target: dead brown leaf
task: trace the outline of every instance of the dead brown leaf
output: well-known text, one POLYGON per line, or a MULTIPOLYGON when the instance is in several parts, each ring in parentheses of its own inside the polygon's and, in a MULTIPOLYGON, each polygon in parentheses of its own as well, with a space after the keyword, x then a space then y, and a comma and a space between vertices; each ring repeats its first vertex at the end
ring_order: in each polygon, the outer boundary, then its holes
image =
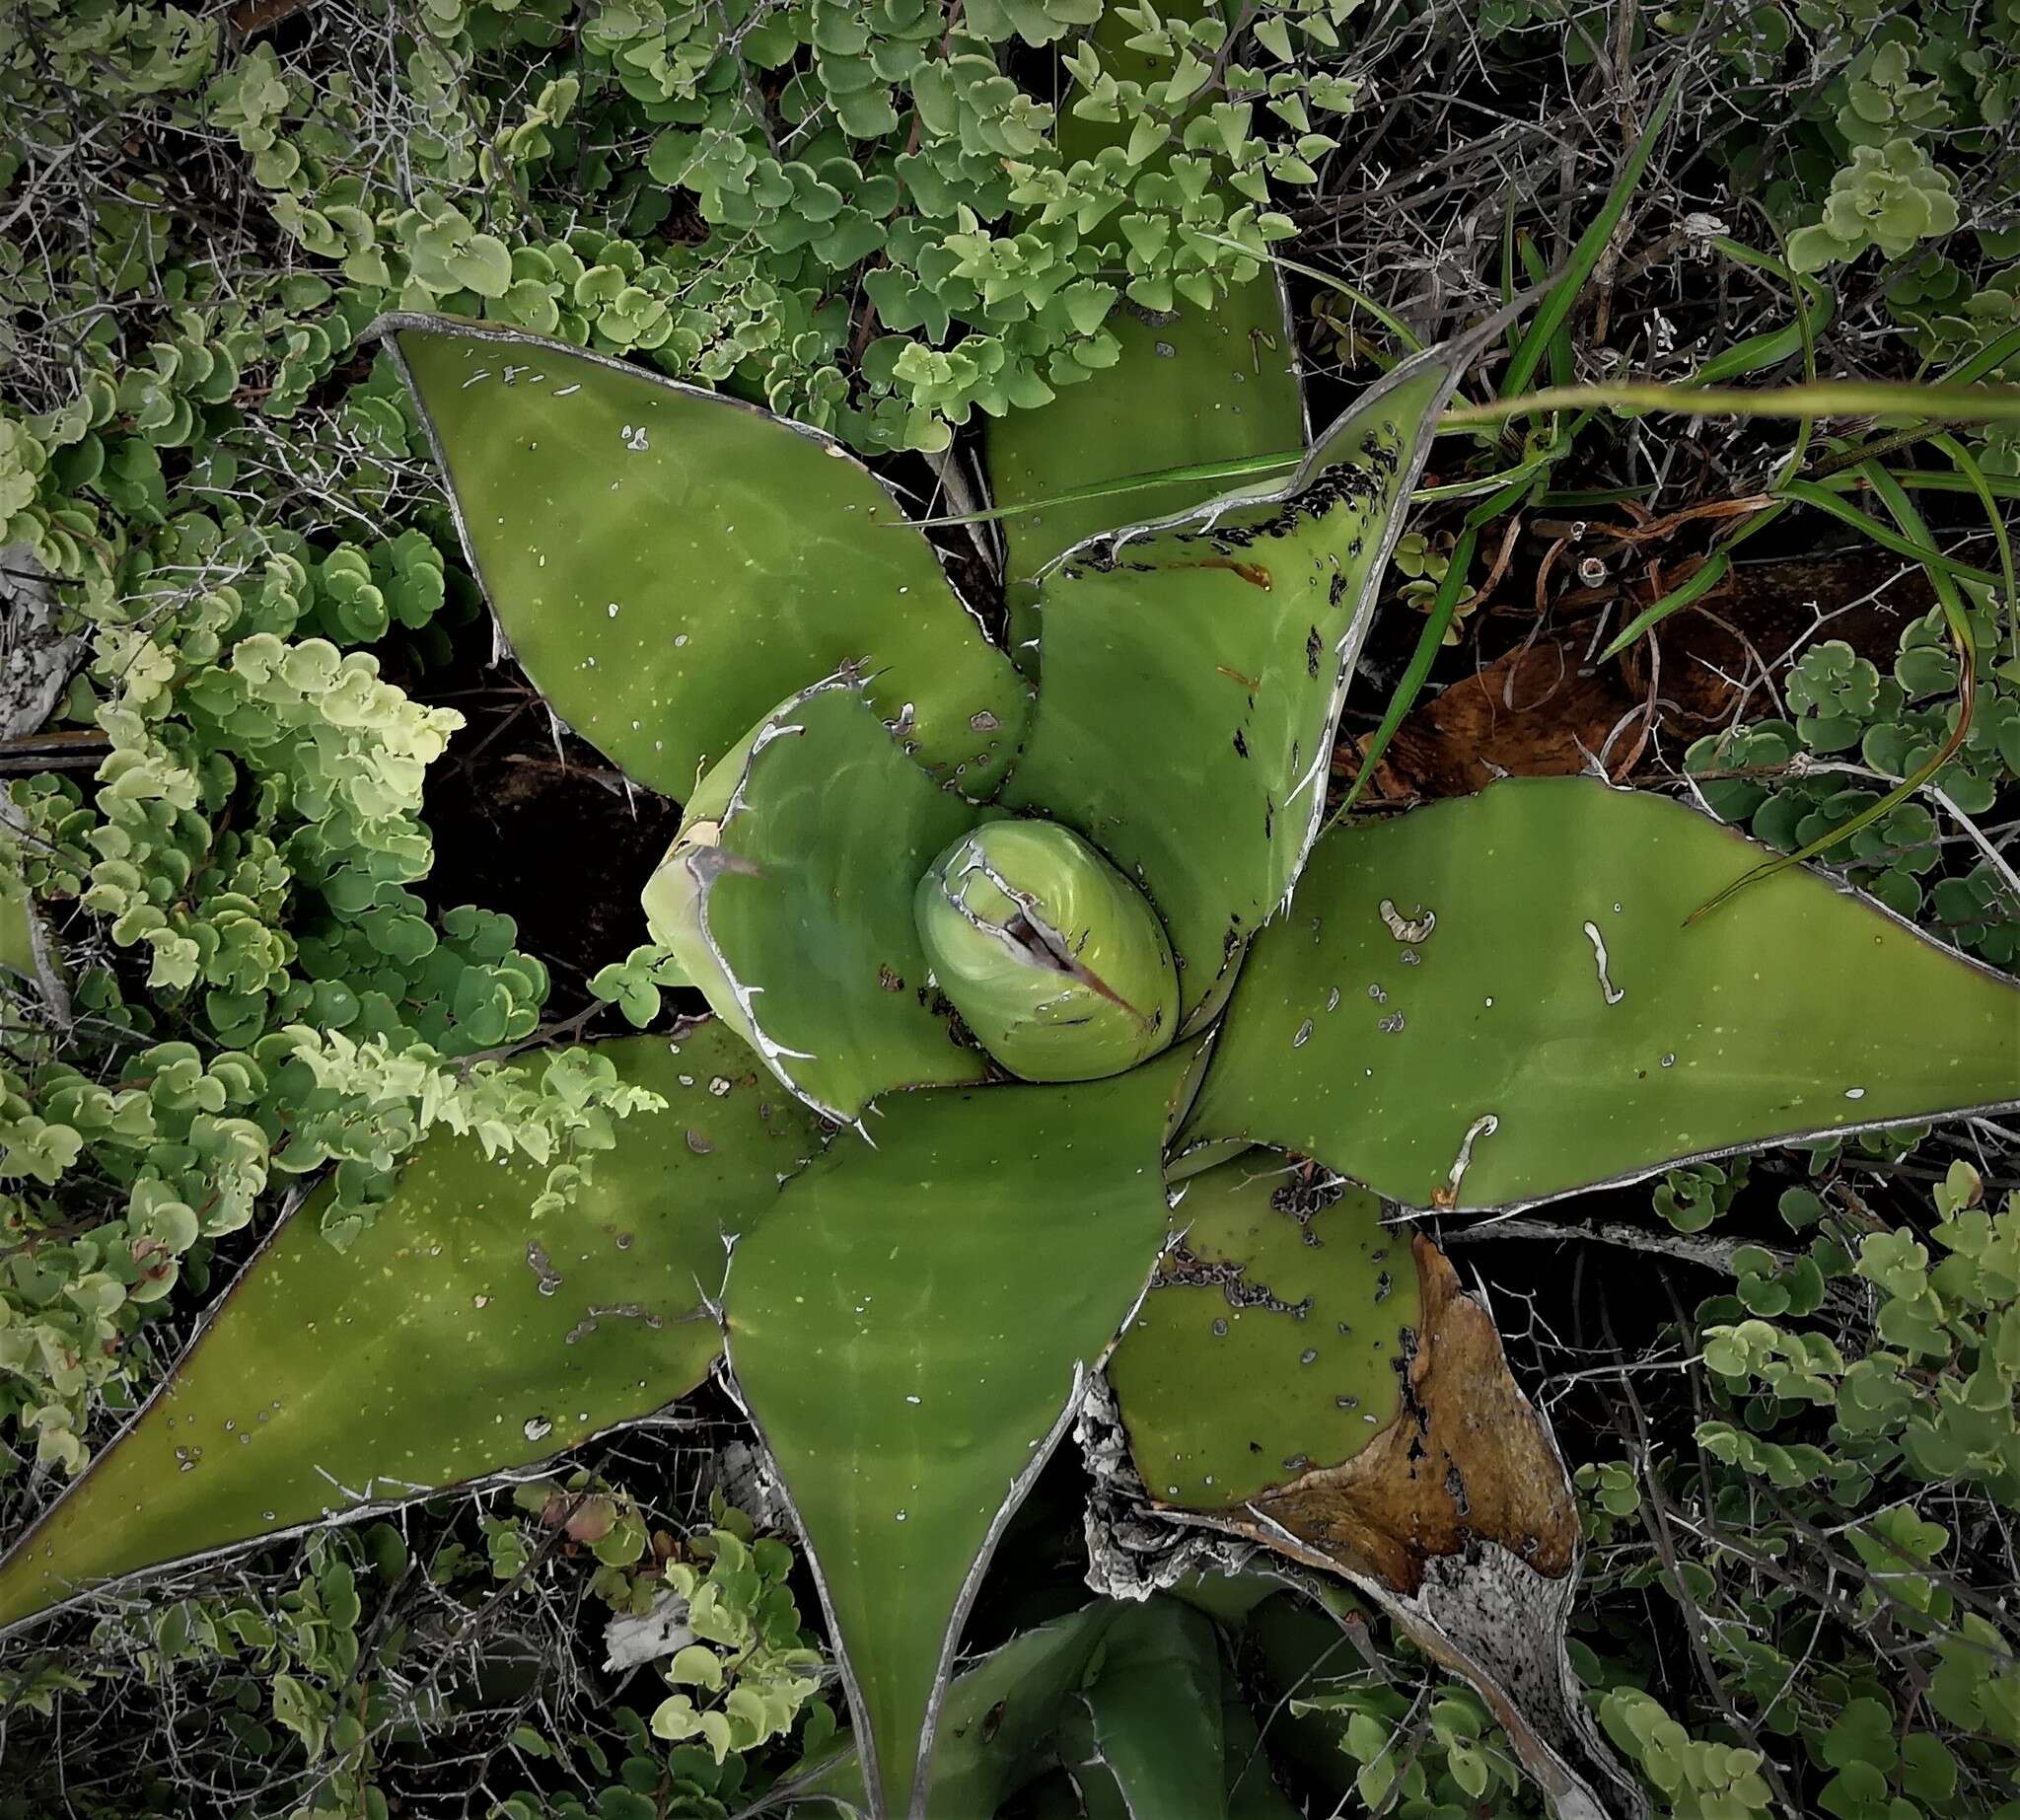
MULTIPOLYGON (((1823 614, 1834 615, 1821 635, 1842 638, 1886 669, 1905 624, 1929 609, 1931 596, 1920 574, 1899 576, 1862 551, 1849 556, 1743 567, 1699 605, 1662 623, 1659 675, 1645 640, 1610 664, 1593 664, 1594 626, 1589 617, 1568 616, 1562 628, 1542 630, 1416 706, 1401 727, 1375 773, 1371 795, 1381 801, 1430 800, 1476 792, 1498 775, 1556 775, 1583 772, 1601 753, 1617 771, 1639 748, 1643 765, 1660 750, 1673 760, 1690 741, 1724 726, 1743 705, 1751 716, 1774 712, 1774 700, 1762 686, 1763 666, 1778 674, 1781 659, 1823 614), (1643 719, 1661 740, 1638 741, 1643 719)), ((1335 764, 1344 775, 1357 771, 1365 742, 1342 742, 1335 764)), ((1664 572, 1666 587, 1687 578, 1687 567, 1664 572)), ((1555 604, 1560 614, 1579 605, 1568 595, 1555 604)))
POLYGON ((1548 1578, 1560 1577, 1573 1565, 1580 1531, 1562 1468, 1532 1408, 1508 1370, 1499 1338, 1484 1308, 1461 1292, 1456 1274, 1441 1253, 1419 1234, 1411 1239, 1423 1297, 1422 1326, 1407 1367, 1401 1414, 1371 1444, 1344 1465, 1315 1469, 1254 1501, 1255 1513, 1340 1565, 1377 1576, 1399 1591, 1412 1595, 1421 1588, 1428 1560, 1461 1553, 1479 1541, 1496 1541, 1548 1578))
MULTIPOLYGON (((1579 1559, 1580 1529, 1564 1465, 1550 1431, 1510 1373, 1499 1337, 1485 1308, 1462 1292, 1452 1266, 1424 1236, 1411 1235, 1422 1299, 1420 1326, 1407 1354, 1401 1414, 1363 1451, 1341 1466, 1314 1469, 1237 1508, 1209 1511, 1168 1509, 1134 1493, 1169 1521, 1194 1533, 1206 1528, 1347 1580, 1381 1607, 1426 1653, 1478 1689, 1560 1820, 1603 1820, 1645 1812, 1645 1802, 1596 1731, 1565 1654, 1564 1638, 1579 1559)), ((1110 1525, 1118 1550, 1142 1556, 1146 1540, 1126 1525, 1110 1525)), ((1157 1584, 1202 1555, 1203 1543, 1179 1548, 1157 1584)))

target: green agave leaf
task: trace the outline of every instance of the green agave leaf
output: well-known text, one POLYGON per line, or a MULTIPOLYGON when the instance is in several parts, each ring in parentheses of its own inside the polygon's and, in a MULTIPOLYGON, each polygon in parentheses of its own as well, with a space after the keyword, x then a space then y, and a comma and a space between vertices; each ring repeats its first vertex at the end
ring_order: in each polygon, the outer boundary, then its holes
POLYGON ((947 1088, 881 1101, 867 1122, 876 1147, 841 1142, 790 1184, 774 1216, 738 1248, 727 1291, 730 1367, 792 1497, 830 1622, 878 1812, 921 1815, 939 1702, 969 1604, 999 1532, 1077 1409, 1085 1381, 1141 1294, 1167 1225, 1160 1158, 1168 1108, 1190 1056, 1173 1055, 1113 1079, 1056 1087, 947 1088))
POLYGON ((903 723, 921 764, 973 796, 985 795, 1007 767, 1028 706, 1023 681, 955 595, 929 546, 879 480, 830 438, 744 402, 537 336, 423 315, 393 314, 375 325, 414 393, 449 485, 469 557, 518 657, 554 711, 642 784, 685 800, 700 775, 783 697, 849 665, 863 669, 880 714, 903 723))
MULTIPOLYGON (((1275 1788, 1258 1745, 1258 1726, 1222 1672, 1215 1625, 1205 1615, 1172 1598, 1155 1597, 1139 1605, 1104 1599, 1014 1638, 953 1679, 943 1701, 927 1814, 938 1820, 968 1820, 994 1814, 1008 1796, 1028 1787, 1043 1813, 1046 1793, 1033 1784, 1063 1754, 1072 1762, 1062 1813, 1171 1816, 1169 1820, 1287 1820, 1292 1811, 1275 1788)), ((828 1800, 846 1813, 863 1811, 859 1773, 852 1744, 844 1734, 827 1765, 779 1790, 797 1804, 828 1800)))
POLYGON ((1145 899, 1082 837, 1056 823, 999 818, 964 835, 939 856, 916 890, 916 927, 936 980, 975 1037, 998 1062, 1022 1079, 1049 1081, 1095 1078, 1121 1071, 1169 1045, 1177 1023, 1177 975, 1167 938, 1145 899))
POLYGON ((1291 1802, 1275 1783, 1270 1758, 1262 1748, 1262 1733, 1252 1711, 1229 1682, 1232 1678, 1223 1678, 1222 1699, 1227 1820, 1304 1820, 1304 1810, 1291 1802))
POLYGON ((1091 1820, 1134 1820, 1138 1816, 1158 1816, 1160 1820, 1227 1820, 1229 1808, 1222 1680, 1217 1632, 1206 1615, 1175 1600, 1158 1599, 1126 1612, 1109 1631, 1087 1684, 1067 1706, 1060 1731, 1060 1753, 1091 1820))
POLYGON ((1331 1186, 1331 1177, 1258 1150, 1188 1181, 1171 1219, 1181 1236, 1107 1367, 1139 1475, 1158 1499, 1197 1509, 1237 1506, 1312 1468, 1337 1466, 1360 1452, 1396 1417, 1402 1400, 1398 1366, 1420 1322, 1420 1289, 1408 1240, 1384 1229, 1381 1201, 1367 1191, 1331 1186))
POLYGON ((1318 832, 1337 712, 1434 419, 1472 347, 1471 340, 1412 359, 1370 390, 1325 439, 1291 485, 1275 495, 1205 508, 1194 529, 1145 529, 1080 547, 1043 584, 1044 678, 1028 748, 1002 798, 1009 806, 1043 811, 1078 828, 1144 889, 1163 918, 1180 964, 1181 1012, 1194 1028, 1215 1006, 1248 940, 1286 896, 1318 832))
POLYGON ((1795 869, 1760 883, 1691 928, 1683 919, 1757 862, 1761 849, 1681 804, 1577 778, 1512 780, 1377 825, 1337 828, 1317 848, 1296 908, 1255 943, 1185 1133, 1186 1141, 1243 1137, 1307 1153, 1397 1202, 1478 1209, 1527 1204, 1690 1159, 2011 1103, 2020 1097, 2020 990, 1816 874, 1795 869))
MULTIPOLYGON (((1083 1683, 1102 1640, 1131 1607, 1104 1599, 1020 1635, 965 1670, 948 1685, 939 1712, 928 1813, 953 1819, 989 1815, 1054 1758, 1054 1736, 1063 1705, 1083 1683)), ((847 1813, 861 1812, 867 1803, 852 1738, 844 1733, 835 1742, 831 1760, 790 1788, 794 1801, 830 1800, 847 1813)))
POLYGON ((992 501, 999 506, 1051 498, 1052 504, 1003 520, 1010 654, 1028 674, 1038 675, 1044 652, 1039 575, 1064 551, 1118 525, 1162 521, 1227 491, 1223 481, 1169 481, 1090 498, 1060 500, 1055 497, 1159 468, 1196 467, 1305 448, 1308 441, 1301 382, 1281 287, 1272 269, 1234 287, 1210 312, 1187 303, 1175 311, 1150 312, 1127 300, 1118 302, 1104 325, 1118 344, 1117 363, 1063 389, 1041 408, 1015 411, 987 425, 985 452, 992 501))
POLYGON ((780 1080, 811 1107, 840 1122, 852 1121, 872 1095, 894 1086, 978 1080, 988 1071, 985 1057, 957 1041, 953 1010, 931 986, 913 911, 914 888, 932 858, 974 820, 972 805, 934 783, 907 758, 879 719, 860 682, 832 678, 796 696, 767 717, 698 793, 679 841, 643 894, 654 938, 672 947, 718 1014, 749 1041, 780 1080))
MULTIPOLYGON (((1118 298, 1101 327, 1116 342, 1114 363, 1059 388, 1050 402, 988 422, 983 453, 994 505, 1046 499, 1160 468, 1188 467, 1303 449, 1310 439, 1287 297, 1274 270, 1265 268, 1207 307, 1176 297, 1177 308, 1151 309, 1132 297, 1118 298)), ((1026 673, 1037 675, 1043 651, 1038 575, 1061 553, 1095 535, 1122 525, 1161 521, 1229 490, 1219 482, 1176 482, 1049 506, 1003 521, 1010 652, 1026 673)), ((1136 23, 1118 9, 1106 9, 1085 37, 1114 81, 1146 84, 1166 78, 1170 67, 1138 39, 1136 23)), ((1134 128, 1127 116, 1098 121, 1067 108, 1060 112, 1057 139, 1062 168, 1125 145, 1134 128)), ((1215 9, 1215 0, 1173 0, 1159 11, 1166 20, 1192 21, 1215 9)), ((1170 154, 1159 154, 1143 170, 1146 175, 1169 170, 1170 154)), ((1069 353, 1055 360, 1050 374, 1057 384, 1069 353)))
POLYGON ((228 1291, 155 1397, 0 1564, 0 1625, 11 1624, 95 1583, 318 1521, 355 1516, 440 1488, 543 1459, 614 1424, 647 1415, 693 1388, 719 1352, 720 1333, 705 1304, 723 1282, 726 1241, 777 1199, 778 1183, 816 1148, 815 1124, 764 1076, 733 1034, 710 1022, 676 1038, 631 1038, 600 1047, 626 1080, 665 1096, 667 1109, 623 1120, 577 1201, 559 1216, 532 1223, 526 1210, 545 1179, 541 1168, 485 1160, 474 1140, 442 1137, 420 1148, 374 1224, 340 1255, 320 1236, 316 1197, 279 1225, 228 1291))

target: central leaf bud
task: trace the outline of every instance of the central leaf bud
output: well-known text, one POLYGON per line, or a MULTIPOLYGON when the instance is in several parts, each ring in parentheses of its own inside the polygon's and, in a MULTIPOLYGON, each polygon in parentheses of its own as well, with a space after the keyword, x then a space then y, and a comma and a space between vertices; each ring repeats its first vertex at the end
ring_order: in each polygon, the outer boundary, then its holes
POLYGON ((1170 945, 1155 913, 1140 893, 1087 841, 1063 827, 1040 821, 1004 820, 976 828, 945 850, 920 882, 915 899, 918 930, 937 983, 989 1054, 1012 1073, 1036 1082, 1091 1079, 1123 1071, 1169 1045, 1177 1027, 1178 982, 1170 945))

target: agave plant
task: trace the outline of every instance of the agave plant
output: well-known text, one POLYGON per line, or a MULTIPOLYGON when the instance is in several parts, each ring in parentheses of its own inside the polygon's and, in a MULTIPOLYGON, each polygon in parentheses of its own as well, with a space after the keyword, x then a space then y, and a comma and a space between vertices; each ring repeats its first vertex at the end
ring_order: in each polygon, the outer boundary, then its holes
MULTIPOLYGON (((1575 1565, 1576 1533, 1550 1434, 1507 1377, 1489 1323, 1410 1217, 1522 1207, 1698 1158, 2010 1103, 2020 1082, 2020 995, 1822 873, 1786 870, 1685 926, 1761 855, 1689 805, 1585 779, 1519 780, 1389 819, 1322 827, 1339 705, 1438 414, 1480 334, 1410 359, 1362 397, 1280 486, 1207 498, 1196 480, 1150 522, 1081 536, 1117 498, 1090 480, 1300 441, 1304 408, 1281 335, 1220 317, 1131 327, 1161 386, 1159 445, 1144 447, 1119 382, 1012 418, 988 442, 997 490, 1072 501, 1011 521, 1009 632, 994 643, 895 493, 826 436, 636 367, 500 328, 403 314, 379 328, 415 395, 497 624, 552 709, 639 785, 685 802, 679 838, 644 893, 652 929, 714 1014, 600 1051, 663 1108, 627 1119, 573 1206, 534 1222, 535 1175, 459 1138, 424 1145, 374 1226, 341 1258, 322 1245, 314 1200, 275 1228, 150 1403, 0 1565, 0 1621, 19 1622, 95 1584, 536 1463, 664 1408, 718 1370, 752 1419, 814 1563, 853 1723, 843 1797, 881 1816, 988 1812, 934 1768, 965 1616, 1006 1518, 1094 1391, 1123 1485, 1190 1533, 1230 1536, 1371 1588, 1490 1688, 1497 1673, 1453 1616, 1483 1573, 1546 1634, 1575 1565)), ((1569 1730, 1504 1710, 1514 1740, 1565 1811, 1590 1811, 1569 1730)))

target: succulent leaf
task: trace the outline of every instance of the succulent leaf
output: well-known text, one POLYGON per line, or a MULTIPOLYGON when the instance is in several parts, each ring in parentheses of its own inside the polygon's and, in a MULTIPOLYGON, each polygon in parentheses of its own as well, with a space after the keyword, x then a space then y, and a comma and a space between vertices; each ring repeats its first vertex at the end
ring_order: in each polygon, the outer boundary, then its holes
POLYGON ((526 1216, 545 1172, 522 1161, 488 1161, 470 1138, 433 1139, 413 1155, 390 1206, 340 1255, 321 1236, 314 1197, 275 1230, 226 1295, 154 1398, 0 1565, 0 1625, 17 1622, 88 1585, 332 1517, 341 1518, 552 1455, 612 1426, 649 1414, 695 1387, 719 1351, 720 1331, 705 1305, 723 1282, 726 1241, 777 1200, 779 1182, 818 1146, 815 1123, 770 1084, 736 1038, 712 1022, 667 1038, 628 1038, 600 1047, 627 1081, 664 1096, 667 1109, 623 1120, 574 1204, 538 1224, 526 1216))
POLYGON ((1706 920, 1683 926, 1694 910, 1750 869, 1760 849, 1681 804, 1574 778, 1512 780, 1374 826, 1342 826, 1319 844, 1296 906, 1254 945, 1185 1134, 1186 1141, 1239 1138, 1295 1149, 1402 1203, 1480 1209, 1528 1204, 1597 1184, 1638 1178, 1683 1160, 2007 1103, 2020 1097, 2020 990, 1816 874, 1793 869, 1749 888, 1706 920))
POLYGON ((1471 340, 1412 359, 1371 390, 1335 427, 1290 485, 1271 496, 1202 508, 1193 528, 1124 532, 1077 548, 1042 586, 1043 679, 1029 745, 1001 799, 1009 807, 1038 807, 1080 830, 1144 890, 1164 921, 1179 963, 1183 1028, 1194 1028, 1218 1004, 1247 941, 1285 898, 1318 832, 1337 711, 1435 415, 1474 346, 1471 340))
POLYGON ((555 712, 641 784, 685 800, 698 776, 783 697, 848 666, 861 667, 880 714, 895 721, 911 705, 907 732, 922 765, 972 796, 985 795, 1006 769, 1028 707, 1023 682, 953 592, 930 546, 881 483, 837 443, 759 408, 537 335, 404 313, 377 325, 414 393, 451 491, 468 553, 515 653, 555 712))
POLYGON ((730 1368, 793 1500, 821 1587, 879 1814, 922 1813, 940 1701, 972 1596, 1001 1529, 1079 1405, 1084 1385, 1141 1293, 1167 1225, 1160 1139, 1188 1056, 1178 1054, 1109 1080, 1059 1087, 948 1088, 890 1097, 871 1113, 875 1149, 847 1138, 790 1183, 773 1217, 738 1247, 726 1294, 730 1368))
POLYGON ((1336 1466, 1355 1456, 1396 1419, 1401 1401, 1399 1366, 1422 1320, 1417 1273, 1407 1238, 1384 1228, 1379 1199, 1269 1152, 1258 1151, 1190 1180, 1172 1220, 1181 1235, 1108 1366, 1138 1474, 1157 1500, 1201 1510, 1239 1505, 1316 1466, 1336 1466))
MULTIPOLYGON (((1133 1607, 1104 1599, 1018 1635, 950 1682, 939 1712, 928 1814, 932 1817, 989 1815, 1051 1760, 1061 1707, 1083 1684, 1096 1653, 1115 1625, 1133 1607)), ((803 1800, 866 1801, 851 1734, 837 1736, 829 1759, 793 1791, 803 1800)))
POLYGON ((987 1072, 985 1058, 958 1042, 950 1011, 928 985, 928 964, 913 917, 913 886, 932 856, 974 820, 972 805, 932 781, 900 748, 857 683, 832 678, 797 695, 764 718, 698 788, 677 843, 644 891, 652 937, 671 949, 725 1022, 742 1034, 783 1083, 815 1110, 840 1121, 852 1121, 872 1096, 894 1086, 978 1080, 987 1072))
MULTIPOLYGON (((1303 449, 1307 440, 1302 389, 1281 290, 1273 271, 1232 286, 1209 312, 1189 304, 1161 313, 1118 302, 1105 325, 1117 343, 1118 360, 1035 409, 1015 411, 987 425, 985 460, 995 505, 1051 499, 1043 509, 1003 519, 1009 648, 1022 670, 1037 676, 1044 661, 1039 575, 1065 550, 1120 524, 1162 521, 1229 491, 1227 480, 1174 480, 1087 498, 1057 498, 1156 469, 1191 468, 1303 449)), ((1264 492, 1282 481, 1280 473, 1260 483, 1264 492)))
POLYGON ((986 1050, 1013 1074, 1037 1081, 1086 1080, 1119 1072, 1169 1046, 1177 1026, 1177 974, 1165 934, 1143 897, 1082 837, 1053 823, 1007 820, 990 822, 965 835, 942 852, 918 884, 915 902, 919 936, 936 981, 986 1050))
POLYGON ((1215 1627, 1204 1614, 1174 1599, 1158 1599, 1134 1608, 1113 1626, 1105 1639, 1099 1665, 1065 1710, 1059 1737, 1062 1758, 1089 1816, 1158 1815, 1163 1820, 1226 1820, 1229 1812, 1221 1661, 1215 1627))
MULTIPOLYGON (((1155 311, 1132 297, 1116 297, 1101 325, 1113 359, 1090 374, 1067 354, 1050 363, 1057 391, 1046 403, 988 421, 984 456, 992 497, 998 507, 1070 493, 1155 469, 1192 467, 1304 449, 1309 441, 1301 378, 1286 297, 1277 274, 1210 243, 1189 247, 1179 256, 1193 285, 1214 282, 1206 267, 1216 264, 1227 283, 1208 309, 1187 298, 1155 311)), ((1032 676, 1043 663, 1037 576, 1062 552, 1091 537, 1124 524, 1160 521, 1229 490, 1223 481, 1168 481, 1152 487, 1058 503, 1003 520, 1008 639, 1012 656, 1032 676)), ((1109 8, 1082 40, 1110 81, 1152 84, 1168 73, 1128 14, 1109 8)), ((1105 147, 1124 148, 1134 128, 1126 117, 1094 118, 1099 109, 1068 109, 1059 117, 1057 140, 1062 169, 1100 159, 1105 147)), ((1146 189, 1170 169, 1179 138, 1146 162, 1129 158, 1146 189)), ((1211 10, 1210 0, 1173 0, 1161 10, 1166 20, 1190 21, 1211 10)))

